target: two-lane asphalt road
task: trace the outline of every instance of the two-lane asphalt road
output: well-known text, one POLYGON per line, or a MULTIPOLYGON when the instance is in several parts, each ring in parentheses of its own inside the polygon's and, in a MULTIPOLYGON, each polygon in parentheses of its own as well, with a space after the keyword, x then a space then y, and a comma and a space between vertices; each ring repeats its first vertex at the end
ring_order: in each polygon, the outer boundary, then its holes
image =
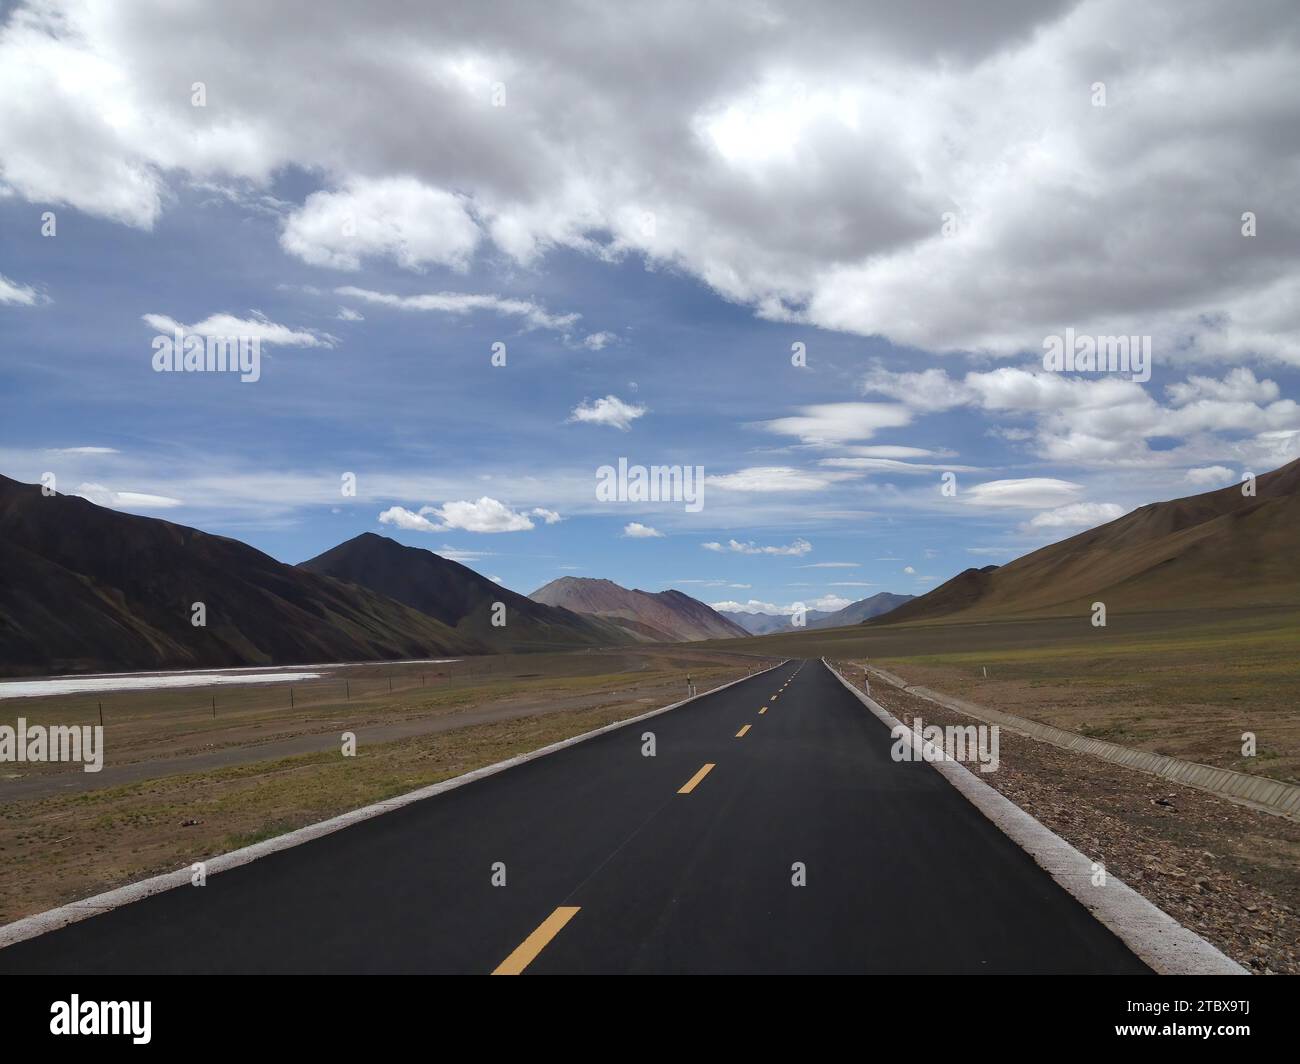
POLYGON ((209 878, 206 886, 175 889, 1 950, 0 972, 124 973, 129 972, 1144 972, 1148 969, 927 764, 892 762, 890 734, 819 661, 793 662, 682 707, 209 878), (654 733, 655 757, 643 756, 644 733, 654 733), (505 886, 492 883, 497 863, 505 866, 505 886))

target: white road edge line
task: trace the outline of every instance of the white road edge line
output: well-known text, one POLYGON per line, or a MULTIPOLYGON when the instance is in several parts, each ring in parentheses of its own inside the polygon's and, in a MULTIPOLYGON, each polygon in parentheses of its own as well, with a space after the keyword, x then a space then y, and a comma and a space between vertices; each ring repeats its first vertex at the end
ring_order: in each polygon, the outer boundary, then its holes
MULTIPOLYGON (((767 669, 742 677, 686 699, 546 746, 438 783, 330 818, 241 849, 205 860, 207 877, 230 870, 411 804, 446 792, 610 732, 663 714, 785 665, 791 658, 767 669)), ((188 866, 175 872, 166 873, 24 918, 0 927, 0 949, 163 892, 191 884, 192 870, 188 866)))
MULTIPOLYGON (((914 749, 925 754, 932 766, 998 828, 1035 860, 1054 880, 1158 974, 1246 975, 1250 972, 1107 871, 1105 887, 1092 886, 1093 861, 962 765, 906 728, 914 749)), ((857 689, 823 658, 822 662, 832 674, 889 728, 906 727, 885 709, 857 689)))

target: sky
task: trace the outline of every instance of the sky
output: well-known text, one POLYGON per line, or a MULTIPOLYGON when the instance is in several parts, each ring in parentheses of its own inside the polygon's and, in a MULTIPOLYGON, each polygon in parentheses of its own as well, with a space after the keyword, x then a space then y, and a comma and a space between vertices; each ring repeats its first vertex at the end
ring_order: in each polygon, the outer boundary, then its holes
POLYGON ((726 609, 837 608, 880 591, 920 594, 972 565, 999 564, 1150 502, 1212 490, 1300 457, 1300 10, 1292 3, 1113 2, 861 3, 415 5, 374 3, 37 3, 0 5, 0 473, 114 507, 235 537, 292 564, 367 530, 443 553, 525 594, 560 576, 602 577, 655 592, 673 586, 726 609), (702 505, 598 497, 598 469, 619 462, 703 470, 702 505), (258 342, 258 374, 159 371, 157 347, 178 334, 258 342), (1136 373, 1044 364, 1052 337, 1131 337, 1152 363, 1136 373))

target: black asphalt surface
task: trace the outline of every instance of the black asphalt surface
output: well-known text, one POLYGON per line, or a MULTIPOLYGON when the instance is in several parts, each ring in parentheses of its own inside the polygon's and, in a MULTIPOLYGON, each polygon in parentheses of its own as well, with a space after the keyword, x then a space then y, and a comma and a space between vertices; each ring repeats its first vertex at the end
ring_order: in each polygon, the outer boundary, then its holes
POLYGON ((927 764, 892 762, 890 732, 818 661, 796 661, 675 710, 209 878, 206 886, 175 889, 1 950, 0 973, 493 972, 561 906, 579 909, 526 965, 525 973, 830 972, 911 973, 1136 973, 1147 968, 927 764), (716 765, 688 795, 677 793, 707 762, 716 765), (493 863, 505 863, 507 886, 491 885, 493 863), (642 734, 656 736, 657 757, 642 756, 642 734), (794 862, 805 865, 807 886, 792 885, 794 862))

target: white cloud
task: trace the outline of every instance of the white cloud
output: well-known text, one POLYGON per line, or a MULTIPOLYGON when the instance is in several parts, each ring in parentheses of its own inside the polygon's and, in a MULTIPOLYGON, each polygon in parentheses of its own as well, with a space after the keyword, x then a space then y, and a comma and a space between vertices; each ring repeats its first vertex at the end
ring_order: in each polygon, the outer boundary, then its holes
POLYGON ((95 456, 112 455, 120 453, 116 448, 97 446, 78 446, 80 447, 60 448, 52 449, 55 454, 75 456, 95 456))
POLYGON ((539 507, 528 511, 529 515, 540 518, 548 525, 557 523, 562 520, 561 516, 558 512, 539 507))
POLYGON ((638 522, 630 522, 624 528, 622 534, 625 538, 663 538, 663 533, 651 527, 638 522))
POLYGON ((12 305, 33 306, 43 301, 42 297, 35 288, 14 281, 0 273, 0 305, 8 304, 12 305))
POLYGON ((344 307, 340 307, 336 316, 340 320, 352 322, 364 321, 364 317, 361 313, 350 308, 344 307))
POLYGON ((807 554, 812 550, 812 545, 806 539, 796 538, 791 544, 784 546, 758 546, 752 542, 741 542, 731 538, 725 545, 718 542, 707 542, 701 545, 704 549, 716 552, 727 552, 751 555, 767 555, 800 556, 807 554))
POLYGON ((108 508, 123 510, 140 510, 149 511, 170 509, 184 505, 182 500, 166 496, 135 492, 118 492, 98 483, 81 483, 72 494, 84 498, 93 503, 108 508))
POLYGON ((430 520, 421 514, 399 506, 393 506, 381 512, 378 516, 378 521, 383 524, 391 524, 406 531, 435 532, 444 531, 446 526, 430 520))
POLYGON ((1185 476, 1190 483, 1200 486, 1212 485, 1218 487, 1224 486, 1236 480, 1236 475, 1232 469, 1219 465, 1194 468, 1187 470, 1185 476))
POLYGON ((903 460, 915 458, 938 457, 944 456, 941 452, 934 450, 909 446, 879 445, 855 445, 845 449, 852 454, 860 457, 903 460))
POLYGON ((1124 515, 1126 509, 1118 504, 1108 503, 1079 502, 1069 504, 1037 514, 1021 527, 1023 531, 1041 531, 1045 530, 1058 531, 1064 529, 1086 529, 1112 521, 1124 515))
MULTIPOLYGON (((971 402, 970 391, 941 369, 933 368, 918 372, 892 372, 878 364, 863 378, 862 387, 864 394, 880 394, 917 409, 928 411, 942 411, 971 402)), ((902 457, 894 455, 882 455, 879 457, 902 457)))
POLYGON ((606 331, 600 331, 586 336, 583 340, 583 346, 594 351, 599 351, 617 341, 618 337, 614 333, 606 331))
POLYGON ((905 566, 903 569, 903 573, 909 575, 915 575, 915 569, 911 566, 905 566))
POLYGON ((585 401, 574 408, 568 420, 574 422, 607 425, 626 431, 631 428, 631 422, 647 413, 647 407, 627 403, 612 394, 593 401, 585 401))
POLYGON ((850 605, 852 601, 832 593, 828 593, 812 601, 791 603, 784 605, 761 600, 752 599, 744 602, 730 600, 708 604, 714 609, 730 613, 774 616, 792 616, 798 608, 826 612, 834 612, 850 605))
POLYGON ((420 270, 432 263, 464 270, 481 237, 465 198, 406 176, 375 179, 356 178, 340 190, 315 192, 286 220, 280 241, 284 250, 312 265, 354 271, 360 268, 363 257, 388 257, 407 269, 420 270))
POLYGON ((908 475, 918 475, 937 472, 980 472, 980 468, 957 464, 927 464, 907 462, 882 458, 858 457, 838 457, 819 460, 820 464, 827 467, 865 472, 873 471, 898 473, 908 475))
POLYGON ((770 420, 762 423, 763 428, 775 433, 797 437, 806 443, 815 445, 840 444, 871 438, 880 429, 907 426, 912 420, 912 412, 900 405, 850 402, 812 405, 800 408, 799 415, 770 420))
POLYGON ((1200 399, 1208 399, 1232 402, 1265 403, 1278 399, 1280 392, 1277 384, 1270 379, 1259 380, 1249 368, 1239 367, 1228 372, 1222 380, 1201 376, 1190 376, 1186 382, 1171 384, 1166 389, 1174 406, 1181 406, 1200 399))
POLYGON ((522 264, 557 248, 612 261, 632 253, 688 274, 766 317, 855 332, 922 349, 1022 353, 1067 324, 1089 333, 1155 333, 1160 347, 1188 360, 1298 359, 1300 248, 1290 204, 1300 201, 1294 138, 1283 137, 1300 110, 1292 85, 1300 57, 1287 2, 1259 2, 1246 20, 1233 7, 1115 0, 998 5, 937 20, 895 3, 834 6, 811 17, 801 5, 775 0, 757 17, 742 5, 631 9, 600 19, 578 4, 500 14, 491 4, 451 20, 417 5, 388 7, 382 20, 348 5, 315 5, 311 18, 269 24, 253 7, 44 3, 12 11, 0 31, 0 187, 33 203, 61 204, 147 230, 185 182, 248 187, 261 197, 280 173, 307 174, 328 185, 291 210, 282 235, 286 250, 313 263, 352 269, 370 255, 411 267, 464 265, 484 240, 522 264), (1151 240, 1151 221, 1175 201, 1183 223, 1151 240), (207 110, 191 108, 186 88, 201 73, 210 93, 207 110), (1089 107, 1089 85, 1101 80, 1112 92, 1108 107, 1089 107), (1261 217, 1257 239, 1236 235, 1247 207, 1261 217), (492 107, 495 83, 508 86, 508 106, 492 107), (945 211, 957 216, 954 235, 940 231, 945 211))
POLYGON ((788 615, 793 612, 793 607, 783 607, 773 603, 752 599, 745 602, 731 600, 709 603, 711 608, 718 611, 733 613, 756 614, 764 614, 773 616, 788 615))
POLYGON ((822 568, 853 568, 860 567, 860 563, 848 562, 819 562, 801 566, 798 568, 811 568, 815 569, 822 568))
MULTIPOLYGON (((529 516, 515 511, 498 500, 485 496, 475 501, 452 501, 439 506, 424 506, 417 513, 396 505, 380 513, 377 520, 384 524, 393 524, 408 531, 437 532, 453 530, 481 533, 496 533, 532 530, 535 526, 529 516)), ((548 524, 560 519, 553 511, 533 510, 532 515, 544 517, 548 524)))
POLYGON ((543 307, 530 301, 493 295, 450 292, 431 293, 413 296, 401 296, 350 286, 342 286, 334 290, 337 295, 403 310, 463 315, 478 311, 487 311, 504 316, 521 317, 528 328, 541 328, 559 331, 566 330, 580 318, 579 314, 552 314, 543 307))
MULTIPOLYGON (((1034 419, 1034 430, 997 424, 991 431, 1005 440, 1032 443, 1037 456, 1055 462, 1101 466, 1181 465, 1190 460, 1231 456, 1246 461, 1235 443, 1209 435, 1255 431, 1286 432, 1300 430, 1300 405, 1278 398, 1278 386, 1271 380, 1258 380, 1248 368, 1233 369, 1221 380, 1199 375, 1167 387, 1174 406, 1162 406, 1138 383, 1113 377, 1090 378, 1009 367, 968 373, 960 380, 936 369, 921 374, 893 373, 878 367, 869 376, 875 389, 920 402, 926 393, 918 378, 925 377, 928 388, 947 397, 938 406, 948 408, 960 402, 995 415, 1025 415, 1034 419), (1171 437, 1185 441, 1180 448, 1153 451, 1146 442, 1155 437, 1171 437)), ((870 465, 851 458, 833 458, 822 463, 834 467, 868 469, 870 465)), ((1279 462, 1285 461, 1285 445, 1259 447, 1279 462)), ((914 464, 910 468, 931 471, 945 467, 914 464)))
POLYGON ((465 563, 492 556, 494 552, 467 550, 444 545, 433 552, 439 556, 456 562, 465 563))
POLYGON ((141 319, 157 332, 170 334, 176 331, 208 337, 256 339, 262 343, 283 346, 318 347, 332 347, 338 340, 329 334, 310 330, 297 330, 271 321, 255 310, 252 318, 242 319, 226 313, 213 314, 197 323, 185 325, 168 316, 157 314, 144 314, 141 319))
POLYGON ((787 467, 749 467, 729 474, 711 475, 705 478, 709 486, 728 491, 762 493, 802 492, 820 490, 839 480, 848 479, 847 474, 811 473, 787 467))
POLYGON ((966 490, 964 496, 971 504, 984 507, 1041 508, 1064 504, 1074 499, 1083 488, 1080 484, 1052 478, 1023 478, 991 481, 976 485, 966 490))

